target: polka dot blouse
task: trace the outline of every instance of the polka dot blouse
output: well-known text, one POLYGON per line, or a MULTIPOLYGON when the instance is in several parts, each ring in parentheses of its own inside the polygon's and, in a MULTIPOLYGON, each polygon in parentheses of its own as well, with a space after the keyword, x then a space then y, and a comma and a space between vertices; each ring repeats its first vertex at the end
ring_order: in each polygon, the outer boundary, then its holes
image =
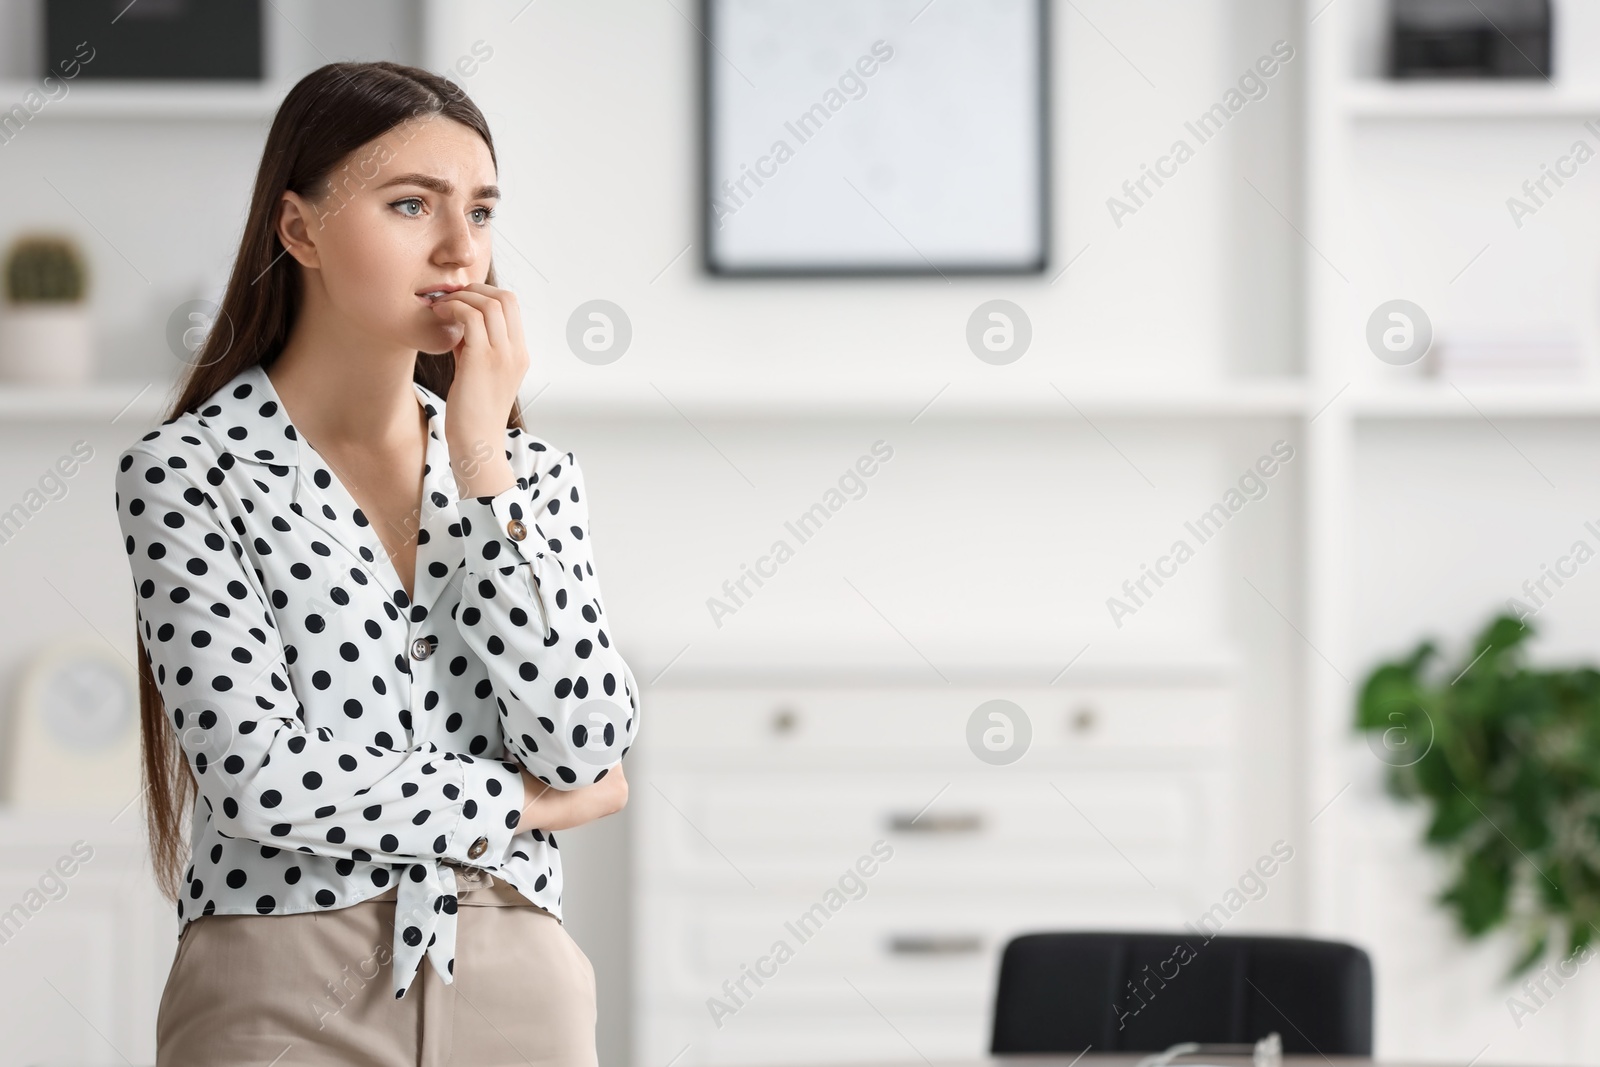
POLYGON ((633 675, 613 644, 593 567, 586 499, 577 460, 527 432, 508 428, 504 441, 517 483, 498 495, 459 499, 444 437, 445 401, 422 385, 413 385, 429 426, 420 513, 413 516, 417 553, 413 600, 373 528, 328 464, 295 432, 265 371, 257 365, 242 372, 198 407, 164 423, 120 454, 115 500, 133 578, 139 629, 174 732, 199 784, 178 926, 212 914, 294 914, 346 907, 397 887, 393 990, 402 998, 427 955, 446 983, 453 981, 457 879, 448 862, 488 869, 531 902, 561 916, 562 871, 554 832, 513 832, 527 797, 518 765, 558 790, 590 785, 623 759, 636 735, 640 699, 633 675))

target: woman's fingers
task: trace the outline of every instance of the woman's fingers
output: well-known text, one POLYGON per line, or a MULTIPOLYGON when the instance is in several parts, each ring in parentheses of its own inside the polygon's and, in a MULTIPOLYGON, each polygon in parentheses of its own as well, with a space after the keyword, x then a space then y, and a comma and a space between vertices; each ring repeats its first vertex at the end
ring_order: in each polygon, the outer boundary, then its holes
MULTIPOLYGON (((526 350, 519 305, 515 295, 511 290, 483 285, 472 286, 468 291, 485 297, 491 302, 483 306, 490 323, 502 326, 504 342, 508 344, 508 351, 523 354, 526 350)), ((502 343, 491 326, 491 337, 502 343)))
POLYGON ((504 289, 496 291, 502 307, 506 322, 508 334, 516 351, 527 351, 519 304, 514 293, 504 289))
POLYGON ((514 298, 509 292, 477 282, 465 288, 444 294, 433 305, 442 319, 447 317, 463 324, 465 334, 456 352, 456 375, 451 387, 447 431, 452 450, 470 450, 463 447, 502 436, 507 410, 517 403, 517 392, 530 363, 514 298))
POLYGON ((453 299, 447 296, 435 302, 433 306, 441 314, 462 324, 464 329, 461 346, 455 354, 461 359, 468 352, 487 351, 490 347, 488 329, 482 312, 475 306, 465 301, 453 299))
POLYGON ((503 303, 493 295, 470 288, 447 293, 438 303, 461 302, 477 310, 482 318, 489 344, 496 350, 510 354, 512 350, 503 303))

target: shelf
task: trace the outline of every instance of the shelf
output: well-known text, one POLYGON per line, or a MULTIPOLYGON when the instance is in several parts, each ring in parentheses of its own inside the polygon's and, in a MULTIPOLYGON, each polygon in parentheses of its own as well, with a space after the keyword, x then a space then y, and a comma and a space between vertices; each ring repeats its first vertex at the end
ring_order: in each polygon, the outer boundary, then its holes
MULTIPOLYGON (((902 416, 908 420, 1003 417, 1168 419, 1297 418, 1306 414, 1306 391, 1297 380, 1223 384, 1110 385, 1038 380, 992 382, 831 380, 818 378, 800 382, 764 381, 759 388, 719 383, 625 380, 601 384, 565 380, 523 387, 524 421, 565 416, 678 419, 811 418, 902 416)), ((127 409, 119 420, 153 422, 163 413, 175 383, 99 382, 81 387, 39 387, 0 383, 0 418, 25 421, 108 420, 127 409)))
POLYGON ((1425 82, 1390 82, 1370 81, 1349 85, 1335 99, 1339 107, 1352 118, 1380 120, 1445 119, 1600 118, 1600 88, 1561 88, 1541 82, 1519 85, 1425 82))
POLYGON ((11 422, 78 421, 109 421, 115 418, 122 425, 144 424, 158 421, 168 402, 171 383, 113 382, 91 384, 79 387, 35 386, 0 383, 0 420, 11 422))
POLYGON ((266 119, 273 116, 288 87, 204 82, 153 84, 142 81, 100 82, 71 81, 66 83, 67 93, 51 101, 37 81, 0 81, 0 99, 19 104, 33 91, 46 99, 42 108, 34 114, 34 119, 109 118, 184 119, 266 119))
POLYGON ((895 685, 1053 686, 1065 691, 1088 686, 1146 687, 1230 685, 1236 682, 1243 665, 1238 650, 1225 645, 1142 643, 1120 645, 1109 639, 1065 638, 1059 645, 1000 643, 978 639, 965 643, 919 641, 916 649, 897 639, 880 641, 858 636, 832 645, 806 636, 730 639, 728 635, 708 633, 698 639, 685 635, 677 645, 658 643, 632 646, 625 654, 640 684, 680 687, 763 686, 821 687, 895 685))
POLYGON ((1351 394, 1334 403, 1349 402, 1354 417, 1369 420, 1519 418, 1600 418, 1600 390, 1588 385, 1548 386, 1510 385, 1495 383, 1461 383, 1459 391, 1447 383, 1430 383, 1407 387, 1359 392, 1351 389, 1351 394))
POLYGON ((1018 416, 1080 418, 1199 418, 1302 417, 1306 407, 1306 390, 1298 380, 1222 383, 1075 383, 1064 379, 919 380, 871 380, 819 377, 798 381, 763 380, 759 384, 630 379, 604 383, 561 380, 523 388, 524 416, 554 417, 562 415, 650 417, 789 418, 900 415, 910 420, 1018 416))

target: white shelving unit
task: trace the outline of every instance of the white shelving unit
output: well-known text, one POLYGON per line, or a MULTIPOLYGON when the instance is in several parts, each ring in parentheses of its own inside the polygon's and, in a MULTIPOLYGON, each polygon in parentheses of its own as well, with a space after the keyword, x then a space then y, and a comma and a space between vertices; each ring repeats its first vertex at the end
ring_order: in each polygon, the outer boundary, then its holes
POLYGON ((1305 411, 1306 395, 1299 382, 1281 379, 1221 384, 1212 382, 1119 383, 1099 381, 985 379, 865 380, 855 377, 841 384, 814 377, 789 381, 762 378, 758 389, 710 381, 564 379, 523 388, 523 403, 529 407, 545 404, 569 414, 678 417, 678 412, 716 417, 772 416, 823 417, 838 415, 905 414, 907 418, 970 418, 1015 415, 1077 419, 1081 414, 1135 419, 1177 417, 1207 419, 1250 417, 1297 417, 1305 411))
POLYGON ((1362 421, 1422 419, 1581 419, 1600 418, 1600 390, 1589 387, 1563 389, 1556 387, 1498 386, 1473 383, 1457 383, 1459 388, 1441 382, 1404 388, 1375 389, 1347 394, 1350 417, 1362 421))
MULTIPOLYGON (((521 393, 525 412, 544 406, 580 417, 816 417, 903 414, 915 418, 966 419, 1010 416, 1143 420, 1176 418, 1194 420, 1279 419, 1318 421, 1341 412, 1349 420, 1600 419, 1600 388, 1510 385, 1481 382, 1428 382, 1400 387, 1332 388, 1322 397, 1297 380, 1147 389, 1054 381, 995 386, 956 382, 890 383, 863 386, 847 395, 810 381, 757 393, 662 380, 604 386, 564 381, 525 386, 521 393)), ((23 421, 95 421, 157 418, 166 408, 173 385, 127 382, 68 387, 0 386, 0 419, 23 421)))
MULTIPOLYGON (((525 411, 555 409, 566 415, 589 417, 669 418, 816 417, 903 414, 908 418, 975 418, 1023 415, 1031 417, 1161 419, 1299 418, 1306 415, 1307 395, 1298 381, 1275 380, 1228 385, 1167 383, 1151 387, 1061 380, 1001 383, 965 381, 851 381, 847 390, 813 378, 783 384, 764 383, 760 391, 727 387, 723 383, 623 380, 602 382, 565 380, 525 385, 520 394, 525 411)), ((0 418, 31 421, 103 420, 121 414, 123 418, 155 418, 166 408, 175 383, 105 382, 76 387, 50 387, 0 384, 0 418)))
MULTIPOLYGON (((677 418, 682 414, 715 418, 816 417, 903 414, 916 418, 965 419, 1010 416, 1077 418, 1226 420, 1255 419, 1321 420, 1340 411, 1350 420, 1600 419, 1600 388, 1510 385, 1481 382, 1428 382, 1400 387, 1332 388, 1322 397, 1297 380, 1147 389, 1054 381, 1009 384, 1003 388, 959 382, 889 383, 862 386, 848 394, 822 388, 815 380, 757 393, 662 380, 600 386, 564 381, 525 386, 521 393, 525 412, 544 406, 580 417, 677 418)), ((156 418, 165 410, 173 385, 129 382, 67 387, 0 386, 0 419, 24 421, 94 421, 156 418)))
MULTIPOLYGON (((1551 278, 1583 269, 1585 258, 1561 251, 1565 226, 1573 251, 1587 240, 1571 232, 1588 218, 1540 219, 1545 229, 1517 229, 1503 202, 1579 137, 1597 143, 1586 123, 1600 117, 1600 95, 1579 42, 1570 42, 1556 83, 1382 82, 1367 74, 1384 7, 1378 0, 1308 5, 1306 117, 1306 390, 1325 405, 1307 427, 1305 541, 1304 810, 1310 818, 1307 920, 1311 932, 1363 944, 1374 956, 1378 1010, 1375 1051, 1379 1058, 1584 1063, 1600 1052, 1581 991, 1525 1029, 1508 1019, 1504 999, 1516 989, 1499 983, 1511 956, 1504 940, 1467 945, 1432 896, 1443 872, 1422 844, 1420 814, 1383 796, 1383 766, 1351 730, 1359 685, 1378 653, 1397 657, 1426 635, 1455 642, 1475 634, 1498 604, 1475 591, 1499 586, 1469 571, 1438 576, 1427 597, 1374 586, 1408 564, 1423 568, 1411 529, 1374 534, 1374 515, 1407 515, 1424 529, 1496 511, 1497 475, 1480 470, 1485 455, 1500 457, 1531 483, 1539 477, 1517 440, 1568 441, 1581 448, 1600 431, 1593 301, 1548 299, 1551 278), (1366 350, 1364 320, 1380 303, 1400 296, 1427 307, 1436 331, 1454 317, 1479 324, 1495 313, 1533 323, 1554 309, 1577 320, 1587 376, 1562 385, 1438 378, 1386 366, 1366 350), (1470 589, 1471 616, 1440 625, 1436 613, 1452 577, 1470 589), (1401 623, 1373 638, 1374 599, 1401 623), (1391 473, 1407 463, 1425 468, 1433 483, 1416 492, 1417 477, 1391 473), (1440 254, 1440 234, 1452 228, 1465 253, 1440 254), (1479 248, 1484 257, 1462 283, 1465 266, 1479 248)), ((1493 571, 1492 546, 1508 543, 1502 527, 1459 531, 1478 553, 1478 570, 1493 571)), ((1580 20, 1563 21, 1574 5, 1557 5, 1558 35, 1580 20)), ((1566 189, 1570 202, 1590 195, 1566 189)))
POLYGON ((169 384, 124 383, 95 383, 77 387, 33 386, 10 384, 0 385, 0 419, 9 422, 66 422, 147 421, 159 418, 167 403, 169 384))
POLYGON ((1481 120, 1485 119, 1574 118, 1583 119, 1600 117, 1600 87, 1562 88, 1543 83, 1519 85, 1439 84, 1428 82, 1380 82, 1368 80, 1348 83, 1334 90, 1334 109, 1355 120, 1402 120, 1431 121, 1445 119, 1481 120))
MULTIPOLYGON (((144 120, 251 119, 270 120, 289 85, 239 86, 178 82, 149 85, 133 82, 113 84, 67 81, 67 94, 57 99, 48 99, 37 115, 53 119, 131 119, 144 120)), ((14 79, 0 80, 0 99, 18 103, 39 90, 38 84, 14 79)))

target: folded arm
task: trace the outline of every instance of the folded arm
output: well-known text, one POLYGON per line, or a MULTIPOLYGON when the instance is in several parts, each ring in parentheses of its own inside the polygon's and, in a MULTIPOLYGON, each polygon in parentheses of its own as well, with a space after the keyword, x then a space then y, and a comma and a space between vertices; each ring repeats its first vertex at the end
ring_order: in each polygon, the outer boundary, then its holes
POLYGON ((571 453, 555 454, 536 438, 516 434, 512 448, 526 448, 533 472, 496 496, 463 497, 459 502, 466 571, 456 623, 464 639, 486 665, 498 706, 506 749, 539 780, 560 791, 596 783, 621 762, 638 732, 639 693, 631 671, 613 644, 594 568, 581 470, 571 453))
POLYGON ((180 457, 164 460, 137 445, 122 454, 116 478, 117 509, 132 572, 140 633, 168 715, 216 827, 226 835, 342 859, 387 862, 440 858, 467 865, 498 863, 507 852, 526 801, 524 781, 516 764, 439 750, 434 743, 404 751, 338 740, 327 728, 309 730, 291 685, 283 644, 240 546, 220 520, 212 500, 180 457))

